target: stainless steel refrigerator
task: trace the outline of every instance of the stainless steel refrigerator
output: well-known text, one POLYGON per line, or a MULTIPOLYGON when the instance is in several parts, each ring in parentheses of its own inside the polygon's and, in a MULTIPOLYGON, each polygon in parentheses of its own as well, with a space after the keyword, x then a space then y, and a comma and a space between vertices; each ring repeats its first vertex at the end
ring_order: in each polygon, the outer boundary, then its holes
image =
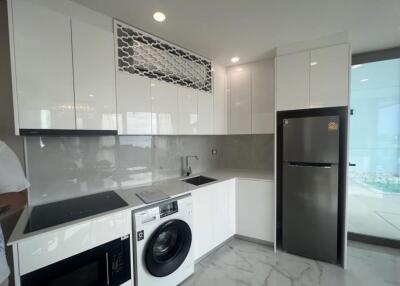
POLYGON ((338 176, 339 170, 339 131, 340 125, 339 116, 322 116, 318 117, 290 118, 283 120, 283 141, 282 206, 282 243, 283 249, 290 253, 318 260, 334 263, 338 262, 338 208, 339 180, 338 176))

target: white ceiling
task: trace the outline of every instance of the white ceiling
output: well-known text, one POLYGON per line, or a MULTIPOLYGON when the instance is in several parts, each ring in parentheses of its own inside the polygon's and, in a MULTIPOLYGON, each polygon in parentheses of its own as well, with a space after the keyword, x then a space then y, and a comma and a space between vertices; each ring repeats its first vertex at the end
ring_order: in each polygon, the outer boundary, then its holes
POLYGON ((273 56, 273 49, 278 46, 289 44, 300 41, 310 40, 329 35, 345 32, 349 33, 354 53, 381 49, 400 45, 400 0, 73 0, 88 7, 118 19, 212 59, 221 64, 229 65, 231 56, 240 56, 240 63, 252 61, 273 56), (153 20, 152 15, 156 11, 163 11, 167 17, 165 23, 158 23, 153 20))

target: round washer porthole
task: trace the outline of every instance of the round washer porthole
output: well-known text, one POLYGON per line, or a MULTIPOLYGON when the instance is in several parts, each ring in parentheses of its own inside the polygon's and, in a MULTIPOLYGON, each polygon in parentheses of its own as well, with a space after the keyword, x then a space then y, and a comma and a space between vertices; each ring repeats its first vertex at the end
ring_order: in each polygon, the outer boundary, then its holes
POLYGON ((179 268, 185 260, 189 252, 192 241, 192 233, 189 225, 185 222, 181 220, 170 220, 161 225, 154 231, 146 245, 144 258, 147 269, 153 276, 162 277, 169 275, 179 268))

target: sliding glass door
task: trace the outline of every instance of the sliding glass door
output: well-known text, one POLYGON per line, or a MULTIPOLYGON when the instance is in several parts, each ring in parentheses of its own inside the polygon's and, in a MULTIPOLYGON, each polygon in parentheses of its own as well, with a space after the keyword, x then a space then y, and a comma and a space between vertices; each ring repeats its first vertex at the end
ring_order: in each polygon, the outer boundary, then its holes
POLYGON ((349 194, 348 198, 349 232, 368 237, 395 240, 400 240, 400 58, 353 65, 352 72, 351 104, 349 157, 350 161, 349 174, 349 194))

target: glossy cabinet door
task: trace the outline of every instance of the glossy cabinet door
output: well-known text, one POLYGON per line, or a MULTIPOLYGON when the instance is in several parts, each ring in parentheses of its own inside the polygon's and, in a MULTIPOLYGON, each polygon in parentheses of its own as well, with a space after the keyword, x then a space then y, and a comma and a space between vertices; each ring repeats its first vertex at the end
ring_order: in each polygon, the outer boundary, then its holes
POLYGON ((251 114, 251 72, 247 71, 236 71, 230 73, 230 128, 230 134, 251 134, 252 115, 251 114))
POLYGON ((349 61, 350 53, 348 44, 345 44, 312 50, 311 53, 310 97, 310 108, 342 106, 348 106, 349 90, 349 75, 350 65, 349 61))
POLYGON ((228 119, 227 115, 228 113, 227 106, 226 83, 226 76, 225 69, 220 70, 215 68, 214 71, 214 134, 219 135, 224 135, 228 134, 228 130, 227 126, 228 124, 227 119, 228 119))
POLYGON ((252 93, 251 91, 252 99, 251 101, 252 105, 251 113, 252 111, 252 134, 270 134, 274 133, 274 69, 271 61, 268 65, 257 65, 252 72, 252 93))
POLYGON ((309 108, 309 100, 310 102, 309 93, 310 71, 310 52, 302 52, 294 54, 282 56, 276 58, 276 107, 277 111, 303 109, 309 108))
POLYGON ((195 259, 198 259, 234 235, 236 228, 236 179, 232 179, 230 180, 221 182, 207 186, 192 192, 193 200, 193 207, 194 225, 193 229, 194 233, 194 251, 195 259))
POLYGON ((109 20, 109 30, 79 21, 73 18, 72 21, 72 37, 73 57, 76 119, 76 128, 82 130, 117 130, 116 115, 115 77, 114 54, 114 47, 111 17, 109 20))
POLYGON ((213 207, 209 208, 214 204, 213 199, 214 189, 213 185, 205 187, 192 192, 193 204, 193 237, 194 255, 194 259, 198 259, 214 248, 214 216, 213 207))
POLYGON ((16 88, 18 106, 19 128, 24 129, 75 129, 75 117, 71 39, 71 27, 70 18, 64 15, 46 8, 32 1, 16 0, 12 2, 13 16, 15 63, 16 88))
POLYGON ((198 111, 197 92, 196 90, 189 88, 182 87, 178 87, 178 93, 179 115, 179 134, 188 135, 197 134, 198 130, 198 111))
POLYGON ((275 235, 275 213, 274 186, 272 181, 238 179, 237 184, 237 233, 240 235, 273 243, 275 235))
POLYGON ((213 108, 214 104, 213 93, 198 91, 198 134, 202 134, 209 135, 213 134, 214 115, 214 111, 213 108))
POLYGON ((137 75, 129 74, 131 73, 116 71, 116 78, 117 102, 118 131, 118 134, 123 135, 147 135, 152 133, 151 116, 152 109, 151 90, 151 79, 137 75))
POLYGON ((175 85, 155 80, 151 80, 151 85, 152 107, 152 134, 163 135, 169 135, 178 134, 179 125, 178 102, 178 87, 175 85))
POLYGON ((222 182, 215 185, 215 191, 213 195, 214 213, 214 247, 219 245, 231 237, 235 234, 236 201, 236 194, 235 190, 236 188, 235 179, 233 179, 228 181, 222 182))

